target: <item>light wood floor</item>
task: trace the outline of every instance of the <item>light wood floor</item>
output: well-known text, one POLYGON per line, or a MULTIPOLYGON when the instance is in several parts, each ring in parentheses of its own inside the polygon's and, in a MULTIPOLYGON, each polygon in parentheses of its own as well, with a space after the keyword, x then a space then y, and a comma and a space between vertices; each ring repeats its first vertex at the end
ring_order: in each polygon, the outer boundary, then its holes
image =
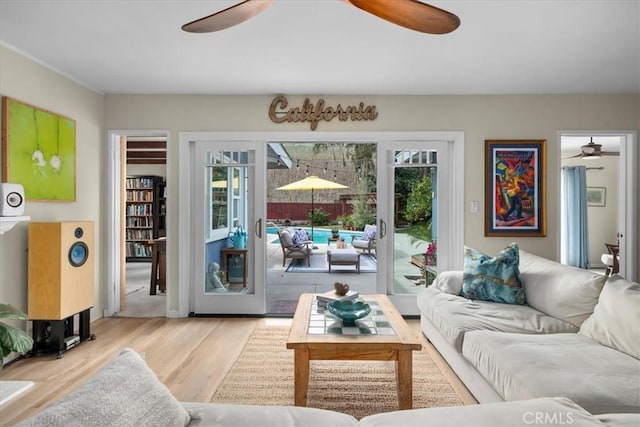
MULTIPOLYGON (((154 318, 103 318, 91 324, 91 333, 96 334, 96 341, 87 341, 65 353, 63 358, 57 360, 55 355, 34 356, 13 362, 0 371, 0 380, 29 380, 36 383, 31 389, 0 407, 0 425, 12 425, 35 414, 73 390, 93 375, 124 348, 128 347, 145 354, 145 358, 149 366, 180 401, 209 402, 217 388, 239 355, 255 327, 275 325, 286 326, 291 325, 291 319, 275 318, 196 318, 176 319, 154 318)), ((423 338, 423 344, 446 374, 466 404, 477 403, 431 345, 423 338)), ((410 327, 419 330, 419 320, 408 320, 410 327)))

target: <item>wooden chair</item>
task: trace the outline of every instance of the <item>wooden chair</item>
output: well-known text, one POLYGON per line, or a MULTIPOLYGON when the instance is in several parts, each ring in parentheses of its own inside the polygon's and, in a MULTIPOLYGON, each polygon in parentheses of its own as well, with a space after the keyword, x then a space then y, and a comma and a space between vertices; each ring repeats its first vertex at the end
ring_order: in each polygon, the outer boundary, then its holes
POLYGON ((312 251, 313 242, 309 241, 303 242, 296 245, 293 241, 293 237, 289 229, 278 230, 279 239, 283 253, 283 268, 287 258, 296 259, 306 259, 308 267, 310 265, 310 258, 312 251))
POLYGON ((377 229, 376 225, 365 225, 362 236, 352 236, 352 241, 351 243, 354 248, 359 249, 370 254, 372 250, 376 250, 376 235, 377 229))
POLYGON ((605 274, 608 276, 619 273, 619 244, 611 244, 605 243, 608 253, 602 255, 601 260, 607 267, 605 274))

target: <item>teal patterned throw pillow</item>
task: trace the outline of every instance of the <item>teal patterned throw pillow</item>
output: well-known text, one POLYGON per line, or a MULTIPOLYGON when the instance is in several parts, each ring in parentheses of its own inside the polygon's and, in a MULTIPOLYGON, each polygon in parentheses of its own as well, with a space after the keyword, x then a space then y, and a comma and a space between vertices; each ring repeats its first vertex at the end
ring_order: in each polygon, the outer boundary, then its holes
POLYGON ((472 248, 465 247, 463 283, 462 294, 465 298, 511 304, 525 304, 525 295, 519 271, 519 249, 517 243, 513 243, 493 257, 489 256, 472 248))

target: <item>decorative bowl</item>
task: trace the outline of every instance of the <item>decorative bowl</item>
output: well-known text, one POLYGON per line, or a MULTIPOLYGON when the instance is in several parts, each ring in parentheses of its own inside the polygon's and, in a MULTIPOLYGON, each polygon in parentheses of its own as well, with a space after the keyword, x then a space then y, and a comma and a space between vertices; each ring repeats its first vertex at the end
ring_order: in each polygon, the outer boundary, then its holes
POLYGON ((364 317, 370 313, 371 307, 366 302, 359 300, 344 300, 340 301, 336 301, 330 302, 327 306, 330 312, 337 317, 343 320, 343 326, 354 326, 356 320, 364 317))

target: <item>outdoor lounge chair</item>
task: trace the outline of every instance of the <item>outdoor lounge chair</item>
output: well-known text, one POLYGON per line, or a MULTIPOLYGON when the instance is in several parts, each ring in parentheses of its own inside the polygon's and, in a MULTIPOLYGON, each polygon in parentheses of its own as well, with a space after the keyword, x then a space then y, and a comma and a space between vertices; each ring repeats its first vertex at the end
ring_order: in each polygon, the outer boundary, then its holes
POLYGON ((377 229, 376 225, 365 225, 363 235, 361 236, 352 236, 352 241, 351 243, 354 248, 359 249, 371 254, 371 251, 376 249, 376 237, 377 229))
POLYGON ((279 239, 283 253, 283 268, 287 258, 296 259, 306 259, 308 267, 310 264, 310 257, 312 253, 312 248, 313 242, 309 240, 310 241, 301 242, 297 244, 294 243, 292 234, 289 229, 278 230, 279 239))

